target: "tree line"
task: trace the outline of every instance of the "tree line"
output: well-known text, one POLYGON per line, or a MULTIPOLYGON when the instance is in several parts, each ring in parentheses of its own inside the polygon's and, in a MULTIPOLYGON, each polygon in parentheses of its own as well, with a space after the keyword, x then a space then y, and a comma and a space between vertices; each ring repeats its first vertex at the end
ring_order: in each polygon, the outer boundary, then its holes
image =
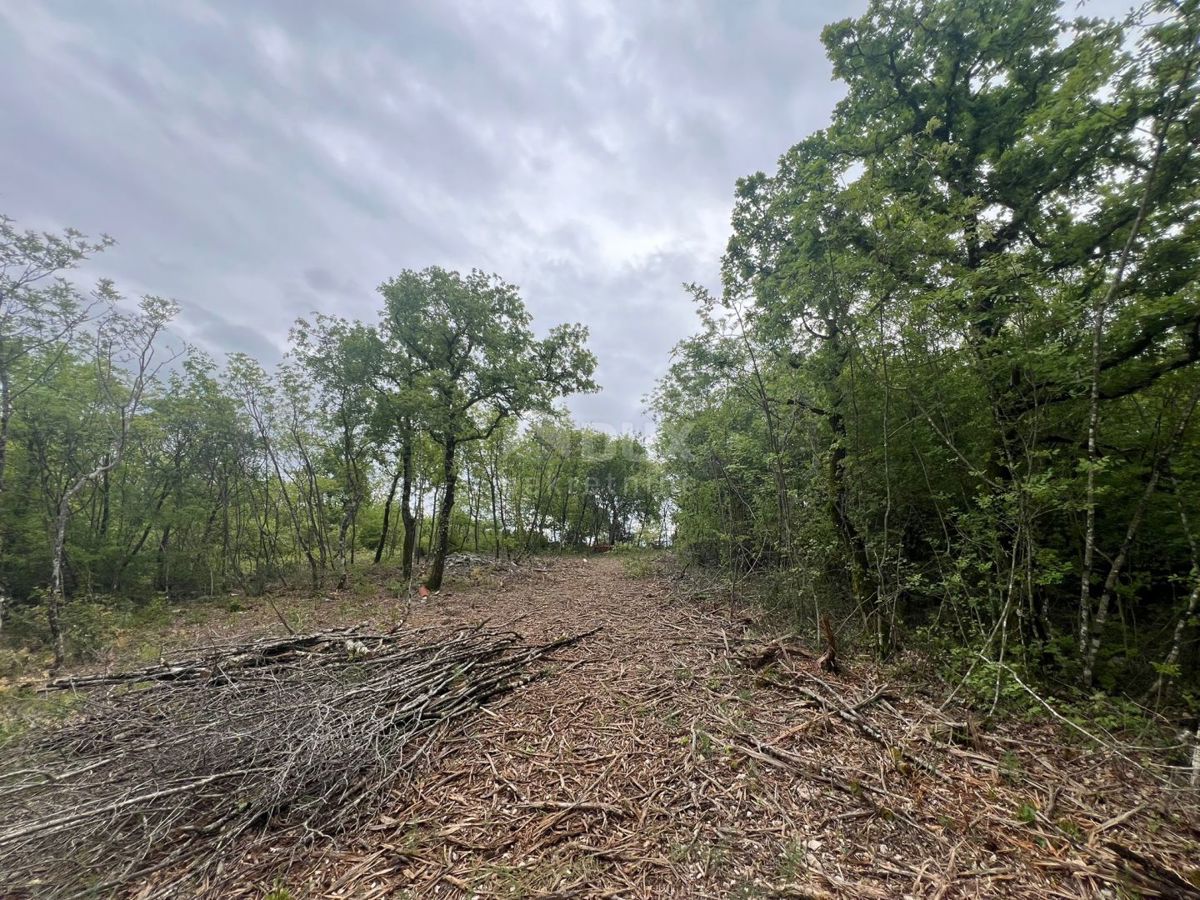
POLYGON ((517 287, 482 272, 405 271, 381 285, 379 321, 367 323, 320 314, 295 322, 284 361, 272 371, 245 354, 231 354, 223 364, 172 339, 168 328, 179 307, 163 298, 143 297, 134 313, 108 281, 83 292, 71 272, 112 244, 70 230, 58 235, 23 231, 3 217, 0 232, 0 619, 23 623, 26 640, 43 628, 59 665, 68 653, 71 612, 84 597, 93 605, 171 601, 234 591, 257 594, 274 585, 310 590, 347 588, 358 560, 396 565, 405 582, 421 573, 430 591, 441 587, 448 552, 463 548, 500 557, 652 537, 648 530, 662 519, 659 469, 641 439, 578 427, 555 403, 572 393, 596 390, 594 360, 581 325, 557 325, 538 339, 517 287))
POLYGON ((654 398, 664 463, 672 483, 679 544, 703 561, 773 579, 779 596, 810 620, 829 613, 885 656, 919 631, 971 667, 1010 665, 1076 686, 1145 695, 1197 685, 1200 558, 1197 554, 1200 368, 1200 6, 1193 0, 1154 0, 1123 21, 1073 17, 1055 0, 874 0, 864 15, 825 27, 822 41, 845 94, 826 127, 789 148, 773 171, 739 180, 719 292, 693 286, 703 328, 679 345, 654 398))

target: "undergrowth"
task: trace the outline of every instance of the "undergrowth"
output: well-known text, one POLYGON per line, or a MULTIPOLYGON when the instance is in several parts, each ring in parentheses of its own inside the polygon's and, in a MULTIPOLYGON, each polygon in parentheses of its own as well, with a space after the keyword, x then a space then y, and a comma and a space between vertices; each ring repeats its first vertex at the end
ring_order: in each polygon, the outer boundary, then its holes
MULTIPOLYGON (((1178 724, 1200 715, 1200 696, 1169 682, 1156 708, 1122 691, 1121 685, 1101 680, 1091 692, 1076 687, 1073 647, 1068 638, 1033 647, 1009 646, 1003 658, 997 660, 986 635, 952 635, 945 624, 932 623, 897 633, 897 647, 881 664, 890 676, 916 684, 936 685, 938 694, 977 716, 982 723, 1001 719, 1055 723, 1067 743, 1086 744, 1094 740, 1141 747, 1166 755, 1176 764, 1187 765, 1189 750, 1180 739, 1178 724)), ((796 569, 776 569, 736 576, 723 569, 699 568, 673 555, 659 561, 678 577, 686 573, 678 592, 702 602, 727 605, 732 616, 736 608, 755 609, 756 627, 764 636, 785 632, 795 634, 815 647, 825 646, 819 620, 827 617, 836 635, 841 659, 874 660, 861 612, 818 579, 796 569)))

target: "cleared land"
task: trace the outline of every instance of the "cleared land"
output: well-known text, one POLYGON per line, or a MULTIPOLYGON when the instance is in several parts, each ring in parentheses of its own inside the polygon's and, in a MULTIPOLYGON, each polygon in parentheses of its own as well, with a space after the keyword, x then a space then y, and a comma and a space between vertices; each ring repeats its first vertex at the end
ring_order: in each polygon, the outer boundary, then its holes
MULTIPOLYGON (((851 660, 838 675, 819 670, 814 651, 767 634, 750 613, 691 599, 680 583, 661 575, 634 576, 620 558, 540 560, 527 569, 477 572, 427 600, 307 601, 316 625, 346 624, 367 615, 379 626, 453 626, 477 623, 518 631, 532 644, 599 629, 553 656, 547 676, 490 704, 435 744, 418 776, 399 784, 377 815, 345 836, 313 844, 306 864, 269 883, 248 882, 240 896, 360 898, 381 897, 976 897, 1195 896, 1200 829, 1195 793, 1164 787, 1153 772, 1097 747, 1064 742, 1062 731, 1046 724, 976 729, 916 678, 851 660)), ((251 632, 268 627, 258 608, 240 627, 251 632)), ((282 612, 291 616, 305 605, 293 601, 282 612)))

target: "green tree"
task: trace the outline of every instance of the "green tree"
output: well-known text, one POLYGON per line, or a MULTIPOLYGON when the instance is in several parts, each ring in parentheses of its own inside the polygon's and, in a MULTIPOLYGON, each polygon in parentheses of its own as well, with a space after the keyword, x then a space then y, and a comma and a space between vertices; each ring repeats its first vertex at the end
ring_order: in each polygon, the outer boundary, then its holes
MULTIPOLYGON (((107 236, 93 242, 71 228, 59 235, 18 230, 13 220, 0 214, 0 570, 1 574, 7 543, 5 512, 10 435, 15 407, 34 388, 45 383, 61 360, 76 330, 90 317, 95 307, 112 301, 112 290, 106 282, 99 283, 94 298, 88 299, 62 274, 113 243, 107 236)), ((8 590, 0 574, 0 627, 3 620, 8 590)))
POLYGON ((292 353, 317 387, 317 406, 325 420, 324 424, 336 435, 333 452, 342 512, 338 522, 337 556, 340 570, 338 588, 346 588, 349 576, 350 542, 355 531, 358 511, 369 494, 370 482, 367 464, 371 447, 370 432, 377 408, 377 395, 374 385, 381 363, 382 346, 375 329, 358 322, 352 323, 340 318, 317 314, 312 324, 303 319, 298 320, 291 331, 292 353))
POLYGON ((89 300, 62 274, 112 245, 112 239, 106 236, 93 242, 77 231, 69 229, 59 235, 17 230, 13 219, 0 215, 0 499, 4 491, 9 433, 15 405, 26 392, 46 378, 78 327, 87 320, 97 304, 111 302, 113 295, 108 282, 100 282, 94 299, 89 300), (40 364, 20 367, 23 378, 17 379, 19 361, 37 358, 40 364))
POLYGON ((828 126, 784 153, 776 170, 739 181, 719 295, 697 291, 704 330, 681 345, 655 400, 661 424, 659 447, 673 481, 679 537, 701 555, 733 566, 786 567, 805 595, 836 599, 841 579, 883 652, 892 644, 891 624, 908 610, 932 611, 978 650, 1071 668, 1085 683, 1102 675, 1109 611, 1117 602, 1143 604, 1172 627, 1187 613, 1164 604, 1150 585, 1187 580, 1192 561, 1180 516, 1157 502, 1172 470, 1193 471, 1197 432, 1192 410, 1200 348, 1200 216, 1200 8, 1194 0, 1153 3, 1126 21, 1067 20, 1055 0, 878 1, 861 17, 832 24, 822 34, 835 72, 847 89, 828 126), (825 521, 788 511, 823 507, 832 513, 825 521))
POLYGON ((65 575, 64 564, 67 535, 77 495, 119 466, 125 454, 132 425, 138 415, 144 399, 161 369, 175 357, 162 358, 158 344, 160 335, 177 312, 176 303, 148 295, 141 300, 139 313, 132 316, 117 312, 110 314, 97 330, 92 348, 92 360, 97 372, 95 382, 98 392, 93 402, 98 415, 92 426, 106 436, 101 453, 82 460, 82 464, 59 498, 54 522, 51 577, 48 605, 49 624, 54 647, 54 666, 59 668, 65 660, 64 634, 61 624, 61 611, 65 598, 65 575))
POLYGON ((465 276, 436 267, 417 272, 409 270, 381 285, 389 332, 412 361, 413 390, 421 397, 425 423, 442 450, 443 493, 435 549, 427 586, 434 591, 442 584, 457 482, 456 452, 463 443, 486 439, 507 418, 538 410, 548 410, 555 399, 576 392, 593 390, 594 357, 585 347, 586 329, 579 325, 557 325, 541 340, 530 331, 530 317, 515 286, 476 270, 465 276))

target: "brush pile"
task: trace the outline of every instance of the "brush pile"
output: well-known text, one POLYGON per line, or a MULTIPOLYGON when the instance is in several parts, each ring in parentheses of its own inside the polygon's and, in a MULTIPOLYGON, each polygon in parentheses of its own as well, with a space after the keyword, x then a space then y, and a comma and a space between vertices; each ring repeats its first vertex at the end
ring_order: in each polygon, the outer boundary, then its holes
POLYGON ((350 629, 206 648, 140 671, 51 682, 47 689, 85 691, 79 714, 60 728, 28 735, 0 767, 0 881, 11 898, 135 895, 141 897, 220 896, 231 886, 279 872, 312 841, 343 831, 376 810, 383 797, 415 769, 443 729, 494 697, 539 677, 535 662, 583 635, 531 647, 515 633, 474 628, 451 631, 431 629, 379 633, 350 629))

